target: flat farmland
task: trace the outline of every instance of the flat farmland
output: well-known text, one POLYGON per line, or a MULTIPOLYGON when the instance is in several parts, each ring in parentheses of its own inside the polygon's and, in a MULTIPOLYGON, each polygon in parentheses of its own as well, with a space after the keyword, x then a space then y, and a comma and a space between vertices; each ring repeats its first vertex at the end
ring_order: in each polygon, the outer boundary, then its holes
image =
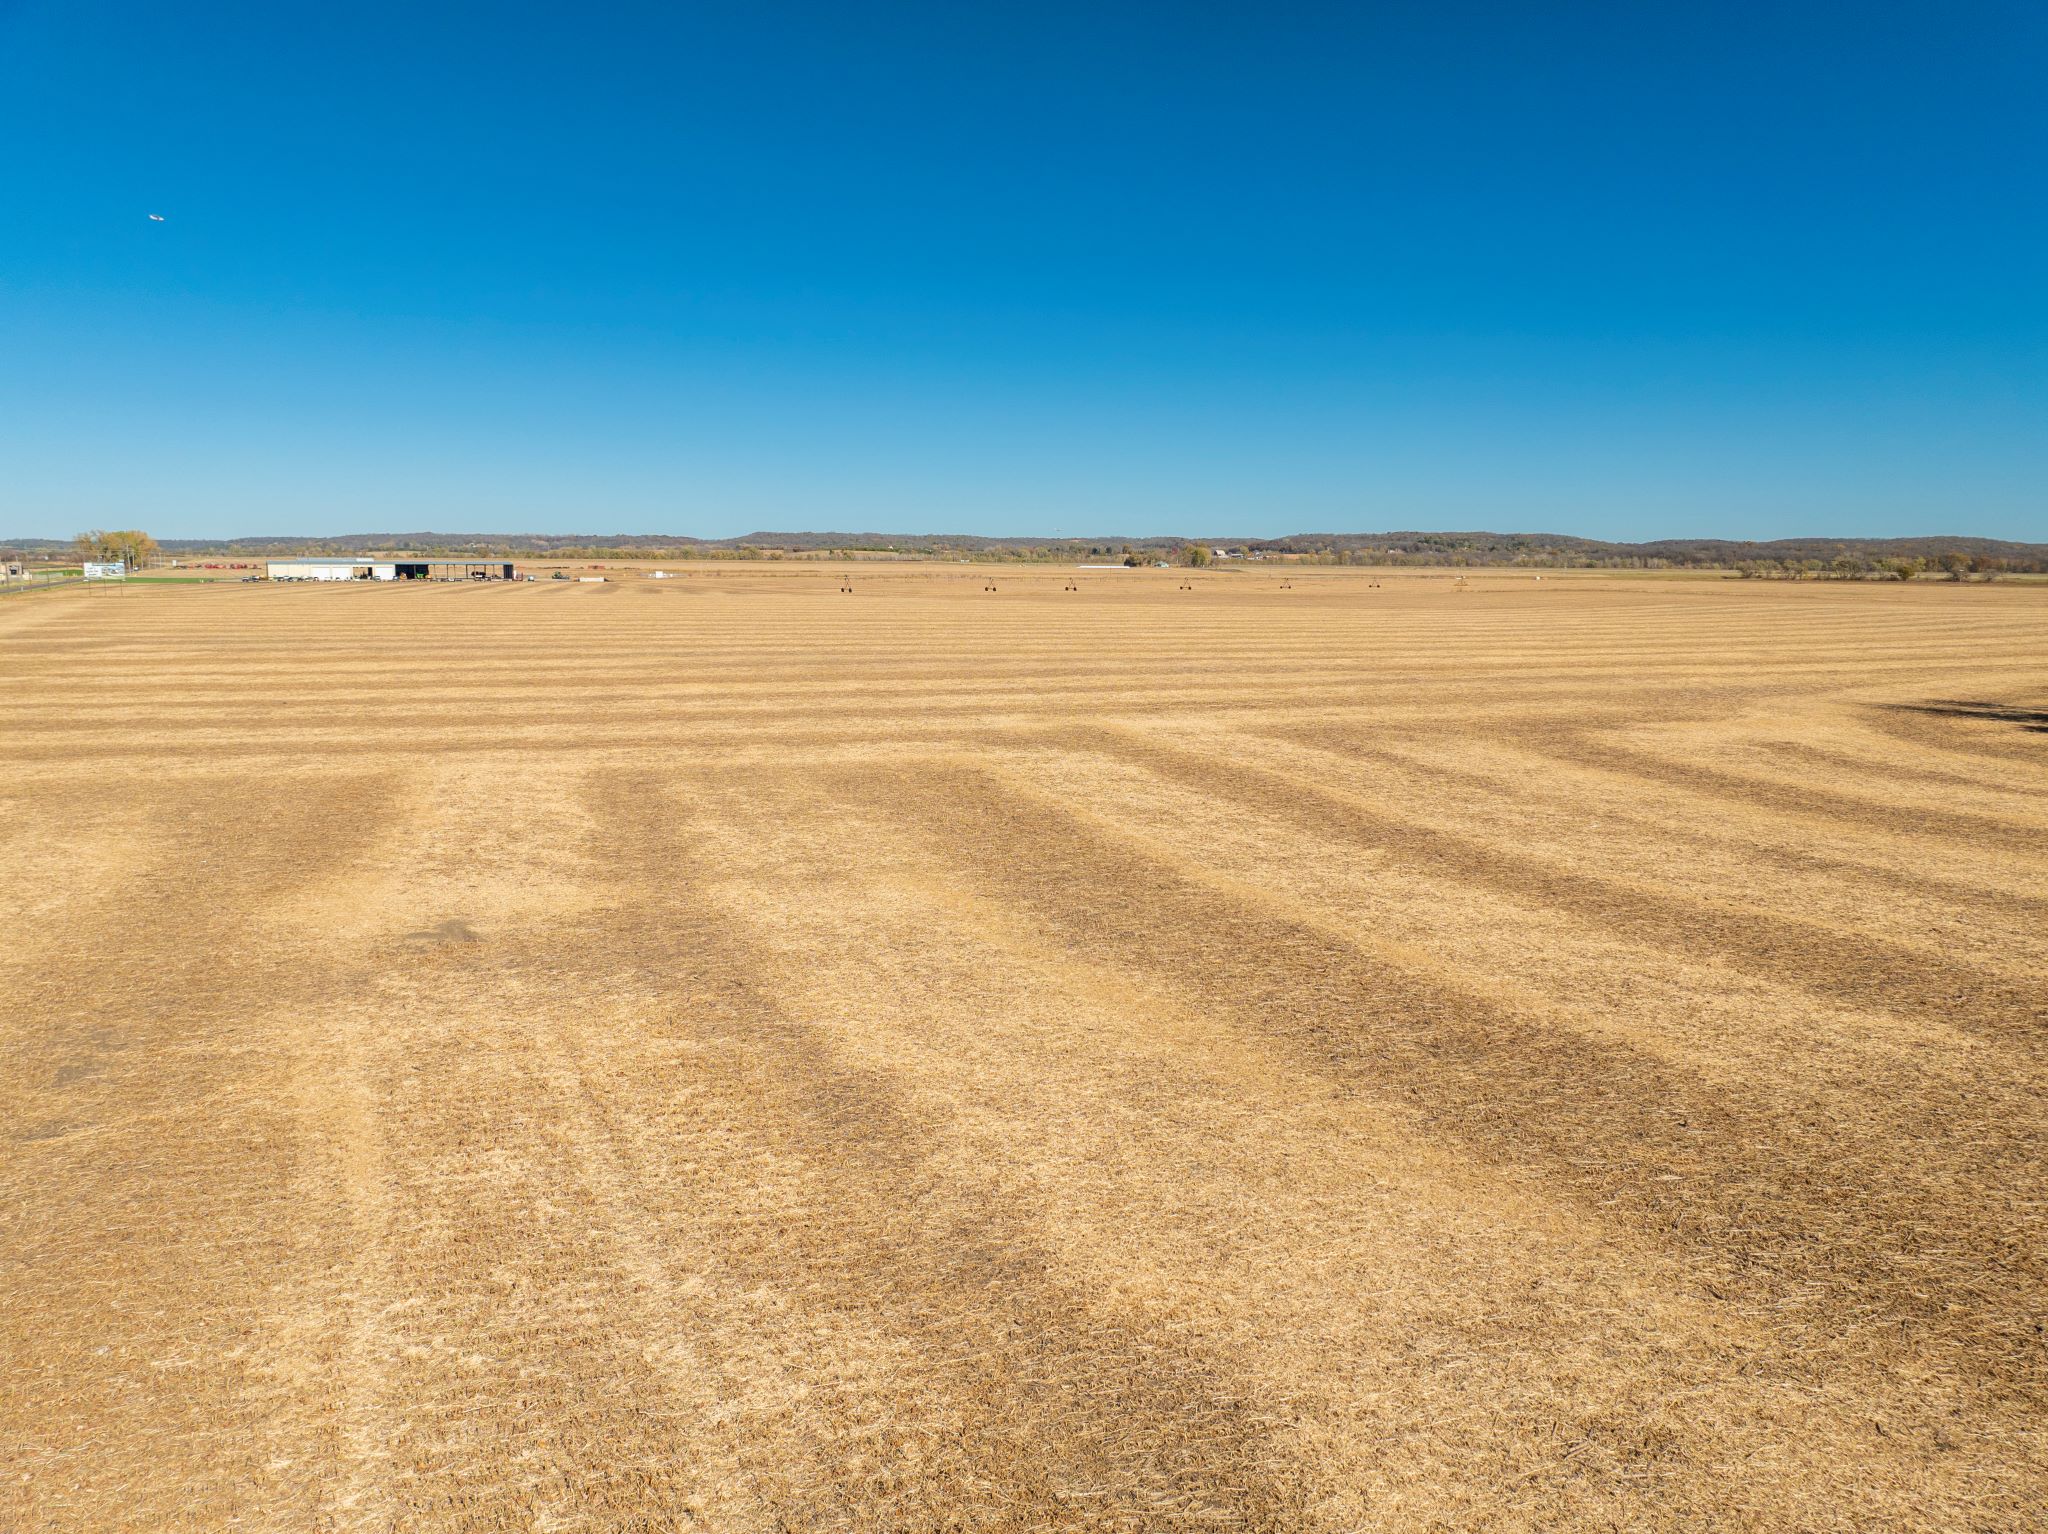
POLYGON ((2038 1530, 2047 1507, 2048 588, 1252 571, 1209 574, 796 565, 683 568, 667 582, 58 590, 0 603, 0 1530, 423 1531, 1812 1529, 2038 1530))

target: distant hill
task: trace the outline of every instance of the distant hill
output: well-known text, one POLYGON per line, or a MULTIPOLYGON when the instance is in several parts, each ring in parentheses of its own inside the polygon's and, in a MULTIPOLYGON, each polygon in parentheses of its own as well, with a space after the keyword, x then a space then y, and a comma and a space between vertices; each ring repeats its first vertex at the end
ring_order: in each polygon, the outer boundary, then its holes
MULTIPOLYGON (((395 550, 478 556, 766 558, 828 553, 1048 561, 1094 556, 1169 558, 1191 544, 1266 556, 1288 556, 1322 563, 1580 568, 1735 568, 1750 573, 1879 571, 1904 560, 1985 572, 2048 572, 2048 545, 1965 536, 1885 538, 1797 538, 1758 542, 1705 538, 1625 543, 1553 533, 1442 532, 1302 533, 1273 539, 1096 536, 1054 539, 971 535, 760 531, 716 541, 668 534, 423 533, 363 533, 322 537, 268 536, 227 539, 164 539, 161 548, 171 557, 276 557, 291 554, 347 554, 395 550)), ((0 542, 0 547, 34 556, 70 552, 69 540, 28 538, 0 542)))

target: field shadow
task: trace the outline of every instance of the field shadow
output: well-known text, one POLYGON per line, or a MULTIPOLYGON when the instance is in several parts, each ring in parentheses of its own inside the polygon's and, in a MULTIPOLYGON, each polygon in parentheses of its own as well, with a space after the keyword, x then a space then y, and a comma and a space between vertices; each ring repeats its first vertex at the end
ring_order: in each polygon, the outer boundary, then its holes
POLYGON ((2000 721, 2010 723, 2028 731, 2048 733, 2048 708, 2032 708, 1979 700, 1935 699, 1925 703, 1887 705, 1891 710, 1943 717, 2000 721))

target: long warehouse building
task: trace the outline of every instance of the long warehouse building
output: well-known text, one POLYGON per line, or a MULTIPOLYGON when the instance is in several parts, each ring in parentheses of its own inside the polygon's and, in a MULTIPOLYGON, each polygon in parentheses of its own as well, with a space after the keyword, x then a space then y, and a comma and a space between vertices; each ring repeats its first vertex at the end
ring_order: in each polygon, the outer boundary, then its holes
POLYGON ((417 558, 369 559, 333 556, 314 556, 267 561, 267 573, 270 580, 315 580, 326 581, 433 579, 515 579, 515 568, 512 562, 417 558))

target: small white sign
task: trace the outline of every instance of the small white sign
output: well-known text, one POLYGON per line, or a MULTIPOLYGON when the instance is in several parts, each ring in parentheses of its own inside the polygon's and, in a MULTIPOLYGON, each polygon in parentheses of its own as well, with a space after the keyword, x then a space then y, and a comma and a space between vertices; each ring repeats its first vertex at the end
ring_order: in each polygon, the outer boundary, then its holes
POLYGON ((83 579, 88 580, 119 580, 125 578, 125 562, 84 562, 83 567, 83 579))

